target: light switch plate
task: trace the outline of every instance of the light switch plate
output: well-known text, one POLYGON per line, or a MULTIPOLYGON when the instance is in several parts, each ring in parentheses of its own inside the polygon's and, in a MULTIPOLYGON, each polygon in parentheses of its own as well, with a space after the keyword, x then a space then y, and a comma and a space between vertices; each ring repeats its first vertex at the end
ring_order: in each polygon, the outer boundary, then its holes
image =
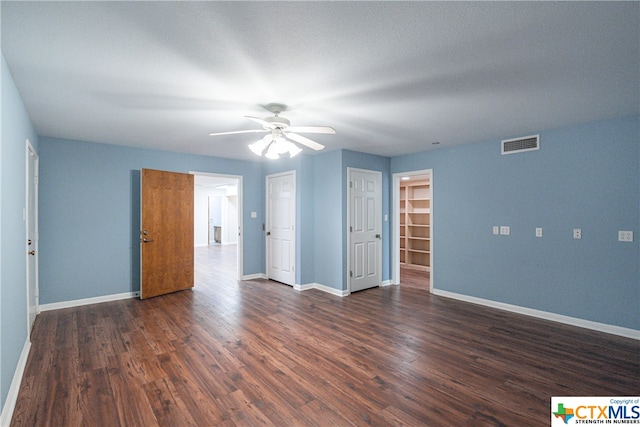
POLYGON ((510 233, 510 227, 508 226, 500 226, 500 234, 503 235, 509 235, 510 233))
POLYGON ((535 229, 535 236, 538 237, 542 237, 543 233, 542 229, 543 228, 539 227, 535 229))
POLYGON ((625 242, 633 242, 633 231, 619 231, 618 234, 618 241, 625 242))
POLYGON ((499 235, 499 226, 493 226, 493 235, 499 235))
POLYGON ((581 229, 577 228, 575 229, 573 229, 573 238, 576 239, 581 239, 581 229))

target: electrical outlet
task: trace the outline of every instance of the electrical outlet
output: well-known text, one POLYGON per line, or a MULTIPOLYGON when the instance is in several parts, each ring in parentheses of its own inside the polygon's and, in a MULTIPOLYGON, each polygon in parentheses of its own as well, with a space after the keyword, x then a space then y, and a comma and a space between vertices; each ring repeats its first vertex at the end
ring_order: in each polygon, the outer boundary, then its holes
POLYGON ((633 231, 619 231, 618 234, 618 241, 625 242, 633 242, 633 231))
POLYGON ((581 239, 581 229, 577 228, 575 229, 573 229, 573 238, 576 239, 581 239))
POLYGON ((510 227, 508 226, 500 226, 500 234, 503 235, 509 235, 510 233, 510 227))
POLYGON ((538 237, 542 237, 543 234, 542 229, 543 228, 539 227, 535 229, 535 236, 538 237))
POLYGON ((493 235, 499 235, 499 226, 493 226, 493 235))

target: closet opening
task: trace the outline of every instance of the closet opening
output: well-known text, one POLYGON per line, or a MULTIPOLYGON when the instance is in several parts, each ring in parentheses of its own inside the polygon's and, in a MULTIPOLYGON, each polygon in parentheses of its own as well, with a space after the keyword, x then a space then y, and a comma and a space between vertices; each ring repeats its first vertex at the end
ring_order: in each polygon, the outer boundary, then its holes
POLYGON ((394 283, 408 287, 418 288, 430 291, 432 287, 432 261, 433 257, 432 236, 432 170, 424 170, 394 174, 394 229, 396 237, 394 241, 394 283))

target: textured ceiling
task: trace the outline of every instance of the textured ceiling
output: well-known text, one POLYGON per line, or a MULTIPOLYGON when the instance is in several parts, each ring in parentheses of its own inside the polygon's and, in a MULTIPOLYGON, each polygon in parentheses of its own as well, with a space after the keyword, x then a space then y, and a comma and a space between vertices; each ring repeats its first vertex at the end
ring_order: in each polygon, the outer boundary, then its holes
POLYGON ((489 139, 528 135, 545 129, 639 112, 640 2, 110 2, 0 2, 2 51, 39 135, 243 159, 256 159, 246 145, 256 139, 255 134, 209 137, 208 133, 258 128, 243 115, 269 116, 260 106, 274 101, 290 105, 285 115, 296 126, 329 125, 336 129, 337 135, 308 135, 331 150, 342 148, 390 156, 489 139))

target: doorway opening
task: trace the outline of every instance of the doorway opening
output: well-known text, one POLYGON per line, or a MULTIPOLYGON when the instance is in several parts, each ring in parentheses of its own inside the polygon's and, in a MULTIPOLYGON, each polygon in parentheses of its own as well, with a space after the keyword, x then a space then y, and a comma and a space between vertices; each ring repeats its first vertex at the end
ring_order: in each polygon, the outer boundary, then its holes
POLYGON ((394 237, 392 251, 394 283, 402 286, 418 288, 431 291, 433 287, 433 246, 432 242, 433 228, 433 202, 432 198, 433 180, 432 170, 421 170, 409 172, 393 174, 393 233, 394 237))
POLYGON ((219 264, 217 268, 227 268, 237 281, 242 279, 242 176, 197 172, 192 172, 194 176, 194 244, 195 256, 202 261, 207 259, 212 263, 216 263, 218 258, 228 260, 219 264), (229 255, 234 255, 235 260, 232 262, 228 261, 229 255))

